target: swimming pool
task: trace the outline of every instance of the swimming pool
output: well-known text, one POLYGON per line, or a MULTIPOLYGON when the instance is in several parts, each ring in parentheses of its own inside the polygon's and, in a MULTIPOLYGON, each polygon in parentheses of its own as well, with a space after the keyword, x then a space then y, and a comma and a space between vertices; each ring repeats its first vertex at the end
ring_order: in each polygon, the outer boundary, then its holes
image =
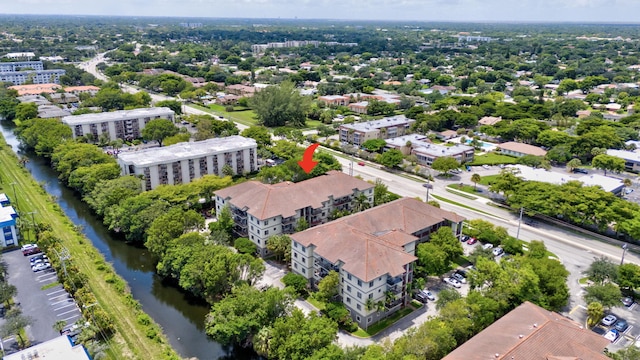
MULTIPOLYGON (((478 141, 479 144, 482 149, 488 151, 492 150, 496 148, 496 145, 494 144, 481 141, 478 141)), ((470 145, 472 141, 473 140, 469 139, 464 142, 468 145, 470 145)))

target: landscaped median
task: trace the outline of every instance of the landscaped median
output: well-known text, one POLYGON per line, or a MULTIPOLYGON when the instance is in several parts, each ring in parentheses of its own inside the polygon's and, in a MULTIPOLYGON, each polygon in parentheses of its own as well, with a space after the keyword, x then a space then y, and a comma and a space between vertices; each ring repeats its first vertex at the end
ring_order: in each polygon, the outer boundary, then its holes
POLYGON ((101 253, 75 228, 73 223, 67 218, 52 197, 32 178, 27 169, 20 165, 17 156, 0 135, 0 191, 18 194, 18 207, 22 214, 37 212, 36 222, 50 226, 52 231, 60 242, 69 252, 78 272, 86 276, 86 284, 93 294, 99 306, 109 315, 116 331, 114 336, 109 341, 110 349, 104 353, 111 359, 176 359, 180 358, 168 343, 160 328, 141 310, 141 306, 130 294, 123 279, 118 276, 110 265, 106 263, 101 253))

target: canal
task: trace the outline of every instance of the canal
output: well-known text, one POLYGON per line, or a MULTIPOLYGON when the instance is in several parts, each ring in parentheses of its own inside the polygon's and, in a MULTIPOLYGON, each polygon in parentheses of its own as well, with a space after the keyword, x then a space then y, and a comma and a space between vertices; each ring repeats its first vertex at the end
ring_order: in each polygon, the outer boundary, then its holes
POLYGON ((43 183, 47 192, 55 197, 58 204, 73 223, 81 227, 85 235, 113 266, 116 272, 129 284, 133 297, 141 303, 143 310, 161 326, 173 348, 184 358, 194 357, 202 360, 226 358, 231 359, 246 359, 257 358, 249 354, 224 347, 206 336, 204 328, 205 317, 209 309, 205 303, 192 299, 173 285, 165 284, 160 277, 155 274, 155 263, 147 249, 134 247, 114 238, 101 221, 77 195, 58 181, 57 174, 48 164, 44 158, 19 150, 19 142, 13 133, 13 125, 8 121, 0 121, 0 131, 9 145, 22 156, 27 157, 29 161, 26 166, 37 182, 43 183))

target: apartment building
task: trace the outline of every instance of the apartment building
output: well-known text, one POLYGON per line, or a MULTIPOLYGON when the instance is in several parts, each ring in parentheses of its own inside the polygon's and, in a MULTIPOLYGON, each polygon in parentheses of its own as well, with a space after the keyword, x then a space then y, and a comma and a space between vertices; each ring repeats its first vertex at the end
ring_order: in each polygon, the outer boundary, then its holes
POLYGON ((331 171, 324 175, 297 183, 286 182, 275 184, 265 184, 254 181, 245 182, 240 184, 216 191, 216 211, 218 215, 224 206, 229 206, 235 222, 235 232, 240 236, 249 238, 257 246, 260 256, 268 255, 267 244, 268 238, 273 235, 293 233, 300 220, 304 220, 311 227, 327 223, 335 210, 354 210, 359 201, 372 206, 374 185, 350 176, 338 171, 331 171))
POLYGON ((387 117, 377 120, 366 122, 347 124, 341 125, 339 129, 340 141, 360 146, 366 141, 372 139, 387 139, 405 135, 409 133, 411 124, 415 123, 415 120, 407 118, 403 115, 398 115, 391 117, 387 117))
POLYGON ((608 155, 617 157, 625 160, 625 171, 628 171, 636 173, 640 173, 640 151, 637 149, 632 151, 626 150, 608 149, 606 153, 608 155))
POLYGON ((142 177, 142 185, 144 190, 154 190, 157 186, 167 184, 171 185, 188 183, 205 175, 212 174, 221 176, 223 167, 228 164, 235 174, 249 173, 257 170, 257 144, 254 139, 237 136, 231 136, 220 138, 215 138, 202 141, 182 143, 158 148, 150 148, 139 151, 124 152, 118 153, 118 163, 122 170, 122 175, 133 175, 142 177))
POLYGON ((348 96, 336 95, 324 95, 326 96, 322 96, 318 97, 318 101, 323 102, 325 105, 330 106, 347 106, 350 102, 350 97, 348 96))
POLYGON ((0 247, 13 246, 18 245, 18 234, 16 220, 18 216, 14 208, 10 204, 8 196, 4 193, 0 193, 0 230, 2 230, 0 238, 0 247))
POLYGON ((331 271, 340 273, 339 296, 343 303, 349 310, 354 321, 364 328, 372 324, 407 305, 410 300, 410 284, 413 279, 414 264, 417 259, 414 255, 417 244, 427 241, 433 232, 444 226, 451 227, 453 234, 460 237, 464 218, 456 214, 432 206, 415 199, 403 198, 291 235, 292 241, 292 271, 307 278, 313 288, 331 271))
POLYGON ((43 61, 19 61, 17 62, 0 62, 0 73, 10 72, 14 72, 26 69, 38 71, 39 70, 44 70, 43 61))
POLYGON ((164 107, 144 108, 118 111, 67 116, 62 118, 62 122, 71 128, 74 139, 80 137, 91 134, 94 140, 98 140, 99 136, 103 134, 107 135, 111 141, 118 139, 129 140, 140 138, 142 130, 149 121, 156 119, 168 119, 173 121, 175 113, 171 109, 164 107))
POLYGON ((463 164, 474 161, 474 148, 471 146, 459 144, 449 147, 437 144, 433 144, 424 142, 423 143, 414 145, 411 150, 411 154, 416 155, 419 164, 427 166, 431 166, 435 160, 441 157, 451 157, 458 161, 461 164, 463 164))
POLYGON ((51 69, 49 70, 28 70, 4 72, 0 72, 0 82, 9 82, 15 85, 21 85, 28 82, 33 84, 60 83, 60 77, 66 74, 66 71, 62 69, 51 69))

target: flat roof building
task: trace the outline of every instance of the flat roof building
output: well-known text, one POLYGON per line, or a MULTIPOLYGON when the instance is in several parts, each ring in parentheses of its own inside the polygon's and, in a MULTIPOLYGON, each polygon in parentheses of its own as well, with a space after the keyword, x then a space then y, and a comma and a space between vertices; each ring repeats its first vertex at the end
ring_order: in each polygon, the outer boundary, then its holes
MULTIPOLYGON (((606 153, 608 155, 617 157, 625 160, 625 170, 637 173, 640 172, 640 150, 638 149, 631 151, 624 150, 608 149, 606 153)), ((638 144, 632 144, 637 145, 638 144)))
POLYGON ((87 351, 82 344, 75 344, 68 335, 63 335, 47 341, 39 343, 21 351, 10 354, 3 357, 4 360, 18 360, 31 359, 35 360, 39 359, 56 360, 91 360, 91 358, 87 351))
POLYGON ((16 85, 20 85, 29 82, 34 84, 59 83, 60 76, 66 75, 66 71, 62 69, 53 69, 45 70, 42 61, 21 61, 19 62, 0 62, 0 81, 5 82, 10 82, 16 85))
POLYGON ((362 327, 369 325, 407 305, 410 299, 410 284, 413 279, 414 256, 417 245, 428 240, 432 233, 442 227, 450 227, 454 236, 460 236, 464 218, 452 212, 446 211, 412 198, 405 198, 377 206, 292 235, 292 271, 307 278, 313 288, 332 270, 340 274, 339 295, 343 303, 350 311, 352 318, 362 327), (365 305, 371 302, 384 304, 384 309, 365 305), (389 299, 388 292, 392 293, 393 297, 389 299))
POLYGON ((387 139, 402 136, 408 133, 411 125, 415 120, 407 118, 403 115, 396 115, 398 116, 387 117, 377 120, 359 123, 345 124, 341 125, 339 129, 340 141, 354 144, 360 146, 366 141, 372 139, 387 139))
POLYGON ((134 175, 143 177, 143 189, 150 190, 164 184, 179 184, 188 183, 207 174, 222 176, 223 167, 228 164, 235 174, 249 173, 257 170, 257 145, 256 140, 235 135, 227 137, 209 139, 202 141, 182 143, 158 148, 150 148, 138 151, 120 152, 117 160, 122 170, 122 175, 134 175))
POLYGON ((129 140, 140 138, 142 130, 149 121, 156 119, 167 119, 173 121, 175 113, 170 109, 166 107, 153 107, 151 108, 144 108, 118 111, 66 116, 62 118, 62 122, 71 128, 74 139, 80 137, 91 134, 93 141, 97 141, 100 135, 106 134, 111 142, 117 139, 129 140))
POLYGON ((261 256, 267 255, 267 240, 272 235, 293 233, 298 223, 303 220, 311 227, 326 223, 335 211, 353 211, 356 207, 356 202, 363 201, 369 206, 373 205, 373 185, 365 181, 350 176, 338 171, 329 171, 327 174, 296 183, 286 182, 275 184, 265 184, 255 181, 246 182, 216 191, 216 210, 218 215, 224 206, 229 206, 234 218, 235 226, 235 232, 240 236, 249 238, 256 245, 261 256))
POLYGON ((537 181, 559 185, 564 184, 570 181, 577 181, 581 182, 586 186, 600 186, 604 191, 611 192, 618 195, 622 190, 624 186, 622 180, 597 174, 589 174, 574 178, 570 174, 551 171, 539 168, 534 168, 523 165, 508 165, 509 168, 514 168, 518 170, 517 176, 521 177, 524 181, 537 181))
POLYGON ((4 247, 9 246, 18 245, 18 230, 16 224, 16 220, 18 217, 18 215, 14 208, 10 205, 5 205, 0 208, 0 246, 4 247))

